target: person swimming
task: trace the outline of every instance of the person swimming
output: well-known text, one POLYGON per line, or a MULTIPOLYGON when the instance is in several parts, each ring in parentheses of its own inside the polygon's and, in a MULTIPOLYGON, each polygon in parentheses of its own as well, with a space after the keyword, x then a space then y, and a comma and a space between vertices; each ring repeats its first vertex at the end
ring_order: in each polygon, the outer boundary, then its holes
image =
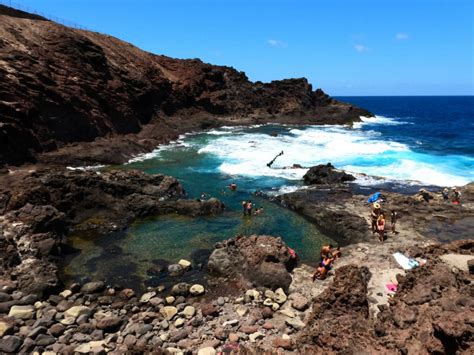
POLYGON ((229 189, 232 191, 236 191, 237 189, 237 184, 233 182, 233 184, 232 182, 229 186, 229 189))

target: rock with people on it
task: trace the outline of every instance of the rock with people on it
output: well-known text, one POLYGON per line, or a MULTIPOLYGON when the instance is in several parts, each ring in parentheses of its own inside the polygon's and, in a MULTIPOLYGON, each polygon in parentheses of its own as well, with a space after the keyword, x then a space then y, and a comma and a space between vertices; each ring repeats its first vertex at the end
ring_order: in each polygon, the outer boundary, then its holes
POLYGON ((356 180, 354 176, 347 173, 341 170, 336 169, 331 163, 323 164, 311 167, 303 177, 305 185, 309 185, 334 184, 339 184, 356 180))
POLYGON ((280 237, 264 236, 250 235, 252 236, 238 236, 217 244, 215 249, 211 255, 208 262, 208 268, 210 272, 217 276, 241 278, 253 285, 274 288, 280 287, 287 290, 291 282, 291 277, 290 272, 294 266, 292 256, 288 250, 288 247, 280 237))

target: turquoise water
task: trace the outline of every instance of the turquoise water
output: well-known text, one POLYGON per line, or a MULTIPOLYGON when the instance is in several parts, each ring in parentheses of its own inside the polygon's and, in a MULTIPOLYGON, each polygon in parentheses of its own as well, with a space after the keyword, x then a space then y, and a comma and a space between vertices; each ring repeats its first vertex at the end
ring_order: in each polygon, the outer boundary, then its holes
MULTIPOLYGON (((192 259, 195 265, 203 264, 216 242, 241 234, 268 234, 282 237, 299 255, 304 262, 316 262, 320 245, 331 241, 305 219, 270 201, 269 197, 301 187, 301 178, 310 166, 330 162, 337 167, 353 173, 357 178, 354 188, 363 193, 392 188, 412 193, 422 186, 437 189, 443 186, 463 185, 474 180, 473 129, 473 98, 352 98, 351 100, 379 115, 349 127, 333 126, 280 126, 272 125, 244 128, 240 127, 224 128, 187 136, 123 166, 106 168, 139 169, 149 173, 160 173, 177 177, 185 188, 188 198, 199 198, 202 193, 221 199, 228 209, 220 216, 195 218, 173 216, 162 216, 136 222, 125 231, 103 237, 71 236, 70 243, 82 251, 66 261, 65 274, 72 279, 94 278, 138 288, 170 281, 156 269, 167 263, 173 263, 182 258, 192 259), (256 206, 265 208, 262 215, 243 218, 240 201, 252 199, 256 206), (270 169, 265 165, 283 149, 284 153, 270 169), (239 185, 234 193, 226 187, 233 181, 239 185), (293 164, 300 164, 303 168, 292 169, 293 164), (254 195, 261 190, 267 197, 254 195), (382 178, 375 178, 363 174, 374 175, 382 178)), ((202 279, 204 273, 197 267, 187 278, 202 279)), ((433 231, 440 227, 433 224, 433 231)))
MULTIPOLYGON (((300 216, 272 202, 267 194, 277 193, 280 188, 288 187, 288 179, 269 176, 257 177, 235 176, 220 172, 219 168, 223 161, 213 154, 199 151, 214 140, 216 135, 200 134, 188 137, 181 142, 162 148, 150 158, 121 166, 106 168, 139 169, 151 174, 160 173, 177 177, 184 187, 188 198, 200 198, 203 192, 208 197, 216 197, 225 203, 226 209, 222 215, 192 218, 174 215, 162 216, 136 221, 126 231, 99 238, 76 235, 69 238, 71 245, 82 251, 70 260, 64 271, 68 278, 82 281, 86 277, 93 279, 104 279, 112 284, 133 286, 137 288, 149 285, 165 284, 176 280, 169 280, 164 273, 153 273, 149 271, 157 265, 175 263, 183 258, 193 261, 193 265, 204 264, 215 243, 238 235, 265 234, 282 237, 288 245, 295 249, 303 262, 315 263, 322 245, 333 241, 319 232, 316 227, 300 216), (243 217, 241 201, 251 199, 255 206, 264 210, 263 214, 243 217), (233 182, 238 183, 237 191, 231 191, 227 186, 233 182), (267 197, 259 196, 262 191, 267 197)), ((186 281, 198 280, 201 282, 205 274, 199 267, 192 272, 185 275, 186 281)), ((302 187, 300 181, 294 181, 289 185, 302 187)))

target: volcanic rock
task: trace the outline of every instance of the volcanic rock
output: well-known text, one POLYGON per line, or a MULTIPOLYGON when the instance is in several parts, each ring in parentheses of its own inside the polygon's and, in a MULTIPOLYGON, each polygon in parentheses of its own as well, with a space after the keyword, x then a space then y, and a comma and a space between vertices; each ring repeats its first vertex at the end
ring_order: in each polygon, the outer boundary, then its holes
POLYGON ((255 285, 271 288, 276 288, 281 287, 287 290, 291 282, 291 277, 288 270, 291 270, 291 257, 288 251, 286 244, 279 238, 268 236, 253 236, 240 236, 226 241, 217 245, 210 257, 208 263, 209 270, 216 275, 228 277, 242 277, 255 285))
POLYGON ((333 184, 344 183, 350 181, 354 181, 355 177, 341 170, 337 170, 331 163, 324 165, 318 165, 311 168, 308 171, 303 177, 305 184, 309 185, 322 184, 333 184))

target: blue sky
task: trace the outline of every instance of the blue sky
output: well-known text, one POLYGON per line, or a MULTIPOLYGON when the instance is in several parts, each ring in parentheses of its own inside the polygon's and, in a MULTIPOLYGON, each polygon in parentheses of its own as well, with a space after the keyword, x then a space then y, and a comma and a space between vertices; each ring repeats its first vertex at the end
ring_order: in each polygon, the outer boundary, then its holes
POLYGON ((320 87, 332 95, 474 95, 474 1, 470 0, 272 0, 235 1, 227 0, 82 0, 12 0, 12 2, 33 8, 44 13, 78 23, 91 29, 118 37, 148 51, 180 58, 198 58, 214 64, 229 65, 246 72, 251 80, 268 81, 292 77, 307 77, 314 87, 320 87))

